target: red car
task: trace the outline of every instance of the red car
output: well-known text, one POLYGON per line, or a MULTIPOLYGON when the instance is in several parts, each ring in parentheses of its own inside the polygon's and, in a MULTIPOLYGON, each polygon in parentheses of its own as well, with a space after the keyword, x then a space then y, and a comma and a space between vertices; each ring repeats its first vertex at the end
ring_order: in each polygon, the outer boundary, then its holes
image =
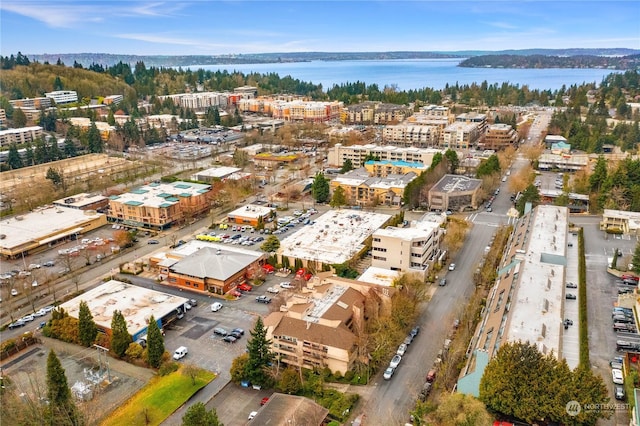
POLYGON ((622 280, 633 280, 637 282, 640 280, 640 277, 635 276, 633 275, 627 274, 623 274, 621 277, 622 280))
POLYGON ((260 403, 261 406, 263 406, 268 402, 269 398, 270 397, 266 397, 262 398, 262 399, 260 403))
POLYGON ((300 268, 296 273, 296 277, 301 278, 302 278, 306 281, 307 281, 312 278, 312 274, 308 272, 303 268, 300 268))
POLYGON ((249 285, 245 283, 243 283, 237 287, 238 290, 243 291, 251 291, 252 289, 253 288, 249 285))

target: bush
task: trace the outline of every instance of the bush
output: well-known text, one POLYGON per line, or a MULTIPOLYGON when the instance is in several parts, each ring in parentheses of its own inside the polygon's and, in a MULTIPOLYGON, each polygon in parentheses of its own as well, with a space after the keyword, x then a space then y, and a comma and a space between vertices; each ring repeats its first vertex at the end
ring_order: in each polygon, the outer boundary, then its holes
POLYGON ((618 235, 623 234, 623 232, 621 228, 607 228, 606 231, 607 234, 613 234, 618 235))
POLYGON ((144 350, 140 344, 133 342, 129 344, 129 346, 125 352, 125 355, 130 358, 135 359, 136 359, 140 358, 144 350))
POLYGON ((351 370, 349 370, 345 373, 344 378, 345 380, 349 382, 351 382, 355 376, 355 372, 351 370))
POLYGON ((165 376, 174 372, 178 370, 179 368, 179 364, 175 362, 171 361, 162 364, 159 369, 157 373, 161 376, 165 376))

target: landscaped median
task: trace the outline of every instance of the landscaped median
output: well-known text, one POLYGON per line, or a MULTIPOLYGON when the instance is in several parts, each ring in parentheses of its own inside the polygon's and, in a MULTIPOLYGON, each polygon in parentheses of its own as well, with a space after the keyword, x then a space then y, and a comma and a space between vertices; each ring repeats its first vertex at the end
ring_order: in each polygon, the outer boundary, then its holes
POLYGON ((189 368, 183 365, 179 370, 165 376, 158 376, 153 379, 129 400, 127 404, 122 406, 113 413, 109 418, 102 422, 102 426, 139 425, 159 425, 170 415, 187 401, 196 392, 208 384, 216 377, 214 373, 204 370, 198 370, 194 376, 189 372, 189 368))

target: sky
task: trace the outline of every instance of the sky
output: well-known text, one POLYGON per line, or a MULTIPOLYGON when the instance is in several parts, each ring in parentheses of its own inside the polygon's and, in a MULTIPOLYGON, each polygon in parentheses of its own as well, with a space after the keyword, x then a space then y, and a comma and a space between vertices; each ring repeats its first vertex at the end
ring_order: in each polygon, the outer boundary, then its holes
POLYGON ((298 0, 280 1, 258 0, 253 1, 231 0, 151 1, 117 0, 68 1, 56 0, 1 0, 0 5, 0 53, 4 56, 12 54, 101 53, 148 55, 207 55, 294 52, 444 51, 546 48, 640 48, 640 0, 604 1, 511 0, 443 1, 418 0, 410 1, 316 1, 298 0))

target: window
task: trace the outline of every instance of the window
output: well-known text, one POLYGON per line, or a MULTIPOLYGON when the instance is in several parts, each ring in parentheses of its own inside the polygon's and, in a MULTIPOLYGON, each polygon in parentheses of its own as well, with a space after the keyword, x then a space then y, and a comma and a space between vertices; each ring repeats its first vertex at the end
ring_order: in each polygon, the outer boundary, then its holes
POLYGON ((374 256, 373 255, 373 259, 382 261, 386 261, 386 257, 374 256))

